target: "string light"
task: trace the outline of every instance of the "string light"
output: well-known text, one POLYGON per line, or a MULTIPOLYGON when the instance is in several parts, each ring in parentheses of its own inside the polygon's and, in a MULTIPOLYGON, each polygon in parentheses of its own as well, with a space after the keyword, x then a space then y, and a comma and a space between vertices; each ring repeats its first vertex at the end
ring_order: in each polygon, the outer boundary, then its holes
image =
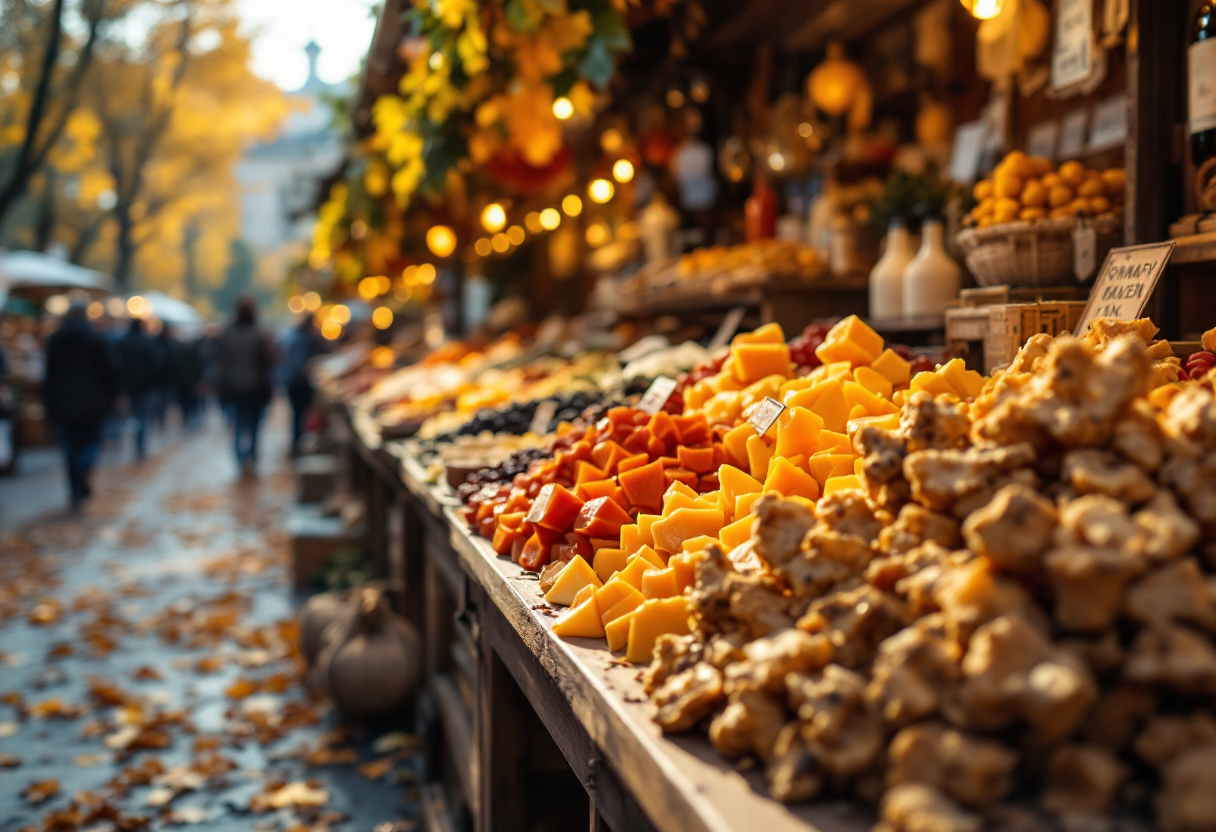
POLYGON ((666 95, 666 101, 669 107, 674 109, 678 109, 683 106, 685 99, 683 92, 678 89, 670 89, 666 95))
POLYGON ((607 153, 615 153, 620 149, 623 143, 623 138, 621 132, 614 128, 607 128, 601 135, 600 140, 601 148, 607 153))
POLYGON ((365 277, 358 283, 357 290, 359 296, 365 300, 371 300, 378 296, 380 292, 379 281, 374 277, 365 277))
POLYGON ((527 214, 524 221, 524 225, 529 232, 536 234, 544 230, 540 220, 540 213, 533 211, 527 214))
POLYGON ((581 213, 583 208, 582 201, 576 194, 570 194, 563 198, 561 205, 564 212, 571 217, 576 217, 581 213))
POLYGON ((427 248, 437 257, 445 258, 451 255, 455 250, 457 243, 457 239, 453 230, 445 225, 432 226, 427 232, 426 237, 427 248))
POLYGON ((587 243, 593 247, 599 247, 608 241, 610 235, 608 227, 602 222, 597 222, 590 225, 586 230, 585 235, 587 243))
POLYGON ((393 313, 389 308, 381 306, 376 308, 372 314, 372 323, 378 329, 383 330, 389 328, 392 324, 394 317, 393 313))
POLYGON ((349 322, 351 317, 350 309, 345 304, 336 304, 330 311, 330 318, 340 324, 345 324, 349 322))
POLYGON ((331 318, 324 321, 321 325, 320 330, 323 337, 328 340, 336 340, 342 335, 342 325, 331 318))
POLYGON ((505 232, 510 243, 517 246, 523 243, 525 236, 524 230, 521 226, 513 225, 505 232))
POLYGON ((321 297, 316 291, 309 291, 303 295, 304 312, 315 313, 321 306, 321 297))
POLYGON ((289 299, 287 303, 289 311, 294 314, 300 314, 305 310, 304 299, 299 295, 294 295, 289 299))
POLYGON ((594 202, 602 204, 606 203, 612 199, 614 192, 614 186, 609 180, 603 179, 595 179, 589 185, 588 190, 588 194, 594 202))
POLYGON ((491 246, 494 252, 500 253, 504 253, 508 251, 510 247, 510 242, 506 234, 500 232, 491 239, 491 246))
POLYGON ((490 239, 482 237, 477 240, 474 245, 474 249, 477 255, 484 257, 489 256, 492 252, 492 248, 490 239))
POLYGON ((962 4, 975 18, 983 20, 991 19, 1000 15, 1004 7, 1004 0, 961 0, 962 4))
POLYGON ((507 218, 505 208, 500 204, 495 202, 487 205, 483 210, 481 216, 481 221, 485 229, 492 234, 499 232, 507 225, 507 218))
POLYGON ((631 181, 634 177, 635 171, 633 164, 628 159, 618 159, 614 164, 612 170, 613 177, 617 182, 624 183, 631 181))
POLYGON ((146 316, 150 310, 148 302, 141 296, 135 295, 128 299, 127 304, 127 311, 130 316, 134 318, 142 318, 146 316))
POLYGON ((561 215, 555 208, 547 208, 540 212, 539 219, 541 225, 544 230, 551 231, 559 227, 561 220, 561 215))
POLYGON ((437 269, 433 264, 427 263, 417 265, 416 278, 419 283, 425 285, 429 285, 433 284, 437 276, 437 269))
POLYGON ((563 96, 555 99, 552 106, 553 115, 560 120, 568 120, 574 114, 574 107, 572 101, 567 97, 563 96))

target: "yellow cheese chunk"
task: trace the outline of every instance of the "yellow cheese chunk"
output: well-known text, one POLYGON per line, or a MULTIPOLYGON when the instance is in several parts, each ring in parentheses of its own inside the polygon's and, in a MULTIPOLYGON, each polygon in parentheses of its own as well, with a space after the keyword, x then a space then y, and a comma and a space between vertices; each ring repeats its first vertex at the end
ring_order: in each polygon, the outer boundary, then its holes
POLYGON ((684 406, 690 410, 695 410, 704 407, 713 396, 716 395, 716 391, 712 388, 708 379, 703 379, 688 387, 684 393, 684 406))
POLYGON ((608 644, 607 645, 610 652, 615 652, 624 648, 627 644, 630 624, 637 611, 636 609, 620 616, 603 627, 608 644))
POLYGON ((786 381, 786 377, 778 375, 769 375, 747 386, 742 393, 741 403, 743 410, 769 397, 777 398, 782 384, 786 381))
POLYGON ((727 502, 731 505, 733 514, 739 495, 762 491, 762 482, 749 474, 731 465, 722 465, 718 471, 718 475, 721 491, 727 502))
POLYGON ((665 492, 663 497, 664 503, 674 495, 678 493, 686 496, 690 499, 694 500, 699 496, 698 493, 686 484, 678 480, 674 480, 668 487, 665 492))
POLYGON ((855 366, 869 364, 879 356, 883 349, 883 338, 854 314, 841 320, 829 330, 824 341, 816 350, 816 354, 823 363, 849 361, 855 366))
POLYGON ((968 397, 973 398, 980 396, 983 391, 986 381, 984 377, 978 372, 974 370, 966 370, 963 375, 963 383, 966 388, 968 397))
POLYGON ((649 546, 642 546, 634 555, 629 557, 629 562, 632 562, 633 558, 643 558, 656 567, 662 568, 666 564, 655 550, 649 546))
MULTIPOLYGON (((849 420, 848 426, 848 435, 852 436, 865 426, 871 426, 886 430, 898 430, 900 423, 901 413, 897 410, 893 413, 881 416, 867 416, 849 420)), ((852 450, 851 442, 847 449, 840 450, 852 450)))
POLYGON ((736 334, 731 342, 731 346, 748 343, 763 343, 784 344, 786 340, 782 327, 777 322, 770 322, 750 332, 736 334))
POLYGON ((653 546, 654 544, 652 529, 654 523, 662 519, 662 515, 656 515, 639 513, 637 517, 637 523, 639 530, 639 538, 640 544, 653 546))
POLYGON ((826 483, 831 478, 852 474, 855 455, 851 454, 831 454, 817 455, 810 458, 809 463, 811 476, 816 480, 826 497, 826 483))
MULTIPOLYGON (((688 553, 702 551, 706 549, 711 545, 716 545, 720 542, 718 538, 706 535, 701 535, 684 541, 682 549, 682 553, 688 553)), ((668 565, 672 562, 669 558, 668 565)))
POLYGON ((818 499, 820 491, 818 484, 811 476, 794 465, 788 459, 776 458, 770 465, 769 476, 765 479, 764 492, 775 492, 785 496, 800 496, 810 500, 818 499))
POLYGON ((732 429, 723 436, 722 443, 727 453, 736 464, 745 467, 749 465, 749 460, 746 445, 749 438, 755 436, 755 432, 748 424, 744 423, 732 429))
POLYGON ((806 408, 796 406, 787 408, 778 419, 775 452, 776 457, 790 457, 800 454, 810 455, 818 449, 819 437, 824 427, 824 421, 819 415, 806 408))
POLYGON ((600 549, 593 557, 593 569, 604 584, 610 579, 613 574, 625 568, 630 556, 622 549, 600 549))
POLYGON ((750 475, 754 478, 762 481, 767 475, 768 465, 773 453, 773 446, 766 443, 762 437, 753 435, 747 439, 747 452, 750 475))
POLYGON ((644 603, 645 598, 639 590, 632 595, 625 597, 611 608, 602 614, 601 621, 605 627, 613 621, 639 607, 644 603))
POLYGON ((726 526, 721 531, 719 537, 722 544, 727 550, 733 549, 747 542, 751 536, 752 527, 755 522, 754 517, 746 516, 726 526))
POLYGON ((588 599, 593 598, 595 593, 600 588, 588 583, 577 593, 569 606, 573 608, 578 606, 588 599))
POLYGON ((852 453, 853 447, 848 435, 831 431, 823 431, 820 435, 820 439, 818 451, 822 452, 824 451, 852 453))
POLYGON ((854 461, 853 473, 860 479, 864 465, 864 458, 859 456, 854 461))
POLYGON ((735 522, 749 516, 755 512, 755 504, 763 495, 762 491, 750 493, 741 495, 737 498, 734 512, 735 522))
POLYGON ((790 352, 787 344, 765 343, 743 343, 731 348, 734 371, 739 380, 747 384, 751 384, 770 375, 778 375, 785 379, 792 376, 790 364, 790 352))
POLYGON ((910 381, 910 363, 897 353, 890 349, 885 349, 869 366, 873 370, 883 375, 895 386, 906 385, 910 381))
POLYGON ((635 554, 623 570, 617 572, 615 578, 624 582, 640 590, 643 575, 646 569, 654 568, 655 564, 647 558, 635 554))
POLYGON ((648 599, 668 598, 679 594, 679 590, 674 567, 648 570, 643 576, 642 594, 648 599))
POLYGON ((953 389, 958 396, 965 397, 969 396, 965 374, 966 370, 963 358, 954 358, 943 364, 937 372, 953 389))
POLYGON ((689 608, 688 601, 682 596, 664 599, 651 600, 642 605, 630 623, 629 634, 625 659, 636 664, 646 663, 651 660, 655 642, 661 634, 686 634, 690 632, 688 624, 689 608))
POLYGON ((637 589, 628 583, 621 580, 617 577, 613 577, 594 593, 597 605, 601 612, 608 610, 621 600, 634 594, 640 594, 637 589))
POLYGON ((620 533, 620 549, 627 555, 634 553, 642 545, 640 529, 636 523, 622 526, 620 533))
POLYGON ((708 422, 712 425, 734 425, 741 417, 743 406, 743 395, 738 391, 724 391, 714 395, 702 403, 692 403, 686 396, 685 403, 686 409, 691 410, 700 409, 705 415, 708 422))
POLYGON ((725 523, 723 512, 719 510, 697 509, 677 509, 668 517, 654 525, 653 530, 657 548, 665 549, 670 552, 679 552, 685 540, 702 535, 716 537, 725 523))
MULTIPOLYGON (((674 491, 669 489, 664 498, 664 502, 662 514, 663 517, 669 516, 672 511, 679 508, 692 508, 696 507, 696 498, 688 495, 680 491, 674 491)), ((676 480, 673 484, 684 485, 676 480)))
POLYGON ((841 382, 835 379, 831 379, 822 383, 813 389, 819 391, 819 395, 808 408, 822 419, 824 428, 842 434, 846 429, 850 406, 845 396, 841 382))
POLYGON ((594 596, 573 607, 555 622, 553 628, 554 634, 564 638, 597 638, 605 636, 605 632, 594 596))
POLYGON ((704 552, 686 552, 677 555, 673 555, 669 562, 669 566, 674 569, 678 588, 680 593, 695 585, 696 573, 696 564, 705 557, 704 552))
POLYGON ((947 380, 935 371, 923 371, 913 377, 910 386, 911 392, 924 391, 934 395, 956 395, 954 389, 947 380))
POLYGON ((824 495, 825 497, 838 491, 851 490, 864 490, 858 475, 853 474, 831 477, 826 482, 824 486, 824 495))
POLYGON ((872 393, 885 399, 890 400, 894 387, 892 381, 871 367, 859 367, 854 370, 854 380, 872 393))
POLYGON ((570 605, 578 591, 590 584, 598 588, 603 583, 589 564, 580 556, 575 556, 561 571, 552 587, 545 596, 545 600, 551 604, 570 605))

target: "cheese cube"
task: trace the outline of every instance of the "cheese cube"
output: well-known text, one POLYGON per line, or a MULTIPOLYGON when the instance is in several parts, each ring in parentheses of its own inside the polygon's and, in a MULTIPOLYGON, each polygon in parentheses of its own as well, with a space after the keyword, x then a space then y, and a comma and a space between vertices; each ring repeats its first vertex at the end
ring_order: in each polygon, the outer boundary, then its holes
POLYGON ((603 583, 589 564, 580 556, 575 556, 561 571, 552 587, 545 596, 545 600, 551 604, 570 605, 578 591, 590 584, 598 588, 603 583))
POLYGON ((688 624, 689 604, 683 596, 664 599, 650 600, 641 606, 630 624, 626 655, 628 661, 639 664, 651 661, 655 641, 662 634, 686 634, 690 632, 688 624))
POLYGON ((599 578, 606 583, 613 574, 625 568, 630 556, 621 549, 600 549, 593 557, 593 568, 599 578))
POLYGON ((679 590, 674 567, 670 567, 662 569, 652 569, 643 574, 642 594, 648 599, 668 598, 679 594, 679 590))
POLYGON ((573 607, 555 622, 553 628, 554 634, 564 638, 596 638, 603 637, 605 633, 600 614, 593 596, 578 605, 573 607))

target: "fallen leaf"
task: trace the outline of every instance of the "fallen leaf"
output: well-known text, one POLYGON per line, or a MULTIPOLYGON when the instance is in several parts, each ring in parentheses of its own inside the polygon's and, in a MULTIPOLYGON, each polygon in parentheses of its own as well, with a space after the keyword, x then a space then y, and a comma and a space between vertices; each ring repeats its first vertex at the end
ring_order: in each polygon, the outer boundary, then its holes
POLYGON ((102 754, 82 754, 76 756, 73 761, 74 765, 78 767, 91 767, 107 761, 107 756, 102 754))
POLYGON ((13 754, 0 754, 0 768, 14 768, 21 765, 21 759, 17 756, 13 754))
POLYGON ((67 642, 59 642, 52 647, 48 654, 52 658, 65 658, 73 655, 73 648, 71 644, 67 642))
POLYGON ((138 668, 132 673, 132 677, 138 681, 155 681, 163 678, 160 672, 150 666, 145 665, 138 668))
POLYGON ((110 707, 124 706, 132 702, 133 698, 119 687, 116 683, 93 676, 88 679, 88 691, 90 696, 98 705, 110 707))
POLYGON ((4 722, 0 722, 0 738, 4 738, 16 734, 20 727, 19 723, 8 721, 4 722))
POLYGON ((29 713, 36 718, 47 719, 69 719, 78 717, 84 710, 79 705, 69 705, 59 698, 51 698, 30 706, 29 713))
POLYGON ((50 625, 58 622, 62 614, 62 605, 57 599, 45 599, 36 604, 29 617, 29 623, 40 626, 50 625))
POLYGON ((246 714, 277 714, 281 709, 281 704, 279 700, 273 696, 265 695, 253 696, 243 702, 241 708, 242 712, 246 714))
POLYGON ((172 825, 190 825, 204 822, 209 819, 209 814, 207 810, 201 807, 195 806, 189 806, 176 809, 161 818, 166 823, 172 825))
POLYGON ((166 805, 172 801, 177 796, 178 792, 172 788, 166 787, 159 787, 151 790, 145 797, 145 805, 152 807, 158 807, 166 805))
POLYGON ((256 795, 251 803, 251 808, 257 811, 277 810, 292 807, 318 807, 323 806, 329 801, 329 794, 325 790, 311 787, 306 782, 296 781, 264 794, 256 795))
POLYGON ((357 754, 353 749, 345 748, 339 748, 319 747, 308 752, 305 756, 305 763, 311 767, 354 764, 357 760, 357 754))
POLYGON ((396 762, 396 758, 390 756, 366 763, 360 766, 358 770, 361 775, 367 779, 374 781, 379 780, 386 776, 393 768, 396 762))
POLYGON ((34 805, 38 805, 53 797, 59 793, 59 780, 51 779, 30 783, 21 793, 25 800, 34 805))
POLYGON ((392 732, 379 737, 373 744, 373 750, 379 754, 387 754, 398 751, 415 749, 418 744, 418 738, 414 735, 403 732, 392 732))
POLYGON ((258 691, 258 687, 254 682, 241 676, 225 690, 225 695, 230 698, 235 699, 243 699, 258 691))

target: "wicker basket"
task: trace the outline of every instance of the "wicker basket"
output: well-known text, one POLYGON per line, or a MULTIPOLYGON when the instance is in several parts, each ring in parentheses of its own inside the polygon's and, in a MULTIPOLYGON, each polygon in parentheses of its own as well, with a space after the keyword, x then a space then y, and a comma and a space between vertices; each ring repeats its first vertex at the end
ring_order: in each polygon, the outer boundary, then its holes
MULTIPOLYGON (((1072 234, 1078 221, 1069 218, 1031 222, 1013 222, 980 229, 971 228, 960 231, 955 239, 964 254, 967 265, 980 286, 1010 285, 1036 287, 1066 285, 1076 282, 1072 234)), ((1111 248, 1121 243, 1123 230, 1122 218, 1115 215, 1104 215, 1091 221, 1097 233, 1096 265, 1100 265, 1111 248)))

